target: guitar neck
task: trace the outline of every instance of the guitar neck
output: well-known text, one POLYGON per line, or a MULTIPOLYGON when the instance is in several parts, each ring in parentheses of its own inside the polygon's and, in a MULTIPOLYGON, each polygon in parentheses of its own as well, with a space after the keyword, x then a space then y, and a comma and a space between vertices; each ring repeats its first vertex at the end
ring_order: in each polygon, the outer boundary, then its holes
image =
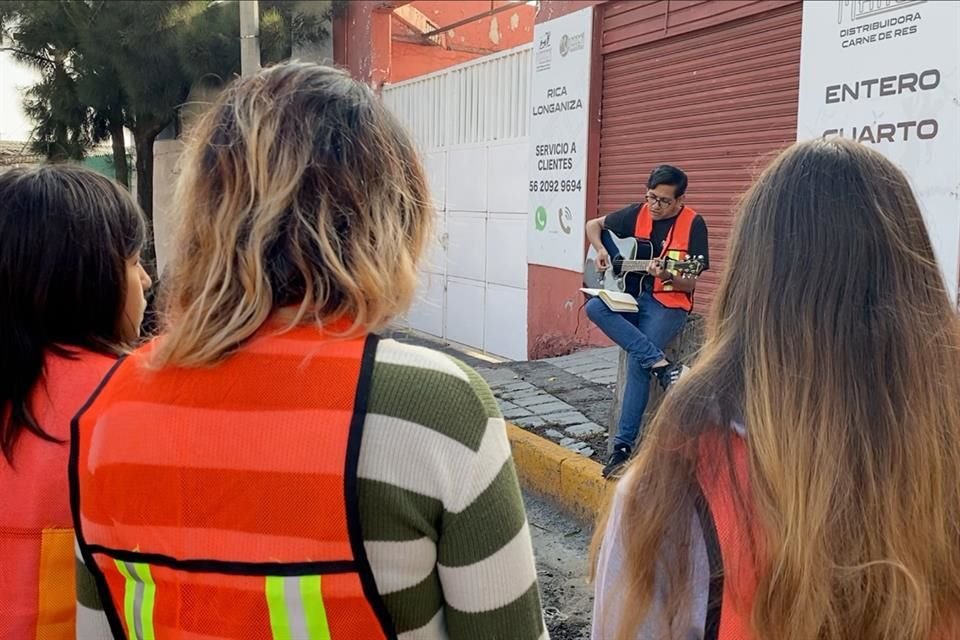
POLYGON ((636 272, 646 272, 652 260, 623 260, 620 266, 621 273, 636 272))

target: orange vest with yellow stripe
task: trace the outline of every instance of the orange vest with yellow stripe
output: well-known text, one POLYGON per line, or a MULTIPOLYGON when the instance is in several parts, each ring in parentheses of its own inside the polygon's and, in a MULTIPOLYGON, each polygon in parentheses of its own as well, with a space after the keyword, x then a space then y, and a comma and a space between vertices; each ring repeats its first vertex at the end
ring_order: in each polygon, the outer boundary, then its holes
POLYGON ((333 339, 310 326, 275 335, 263 332, 222 363, 212 368, 147 370, 142 351, 120 362, 75 421, 71 461, 72 501, 78 539, 84 559, 95 575, 115 637, 140 640, 241 638, 285 640, 376 639, 395 637, 375 584, 361 538, 357 491, 357 463, 377 338, 333 339))
MULTIPOLYGON (((684 260, 688 252, 692 225, 697 215, 696 211, 687 206, 683 206, 676 218, 660 253, 656 257, 678 260, 684 260)), ((674 290, 672 285, 665 283, 657 277, 653 285, 653 297, 666 307, 682 309, 690 312, 693 307, 693 294, 674 290)), ((650 214, 649 205, 643 204, 637 218, 634 234, 636 238, 650 241, 653 228, 653 220, 650 214)))

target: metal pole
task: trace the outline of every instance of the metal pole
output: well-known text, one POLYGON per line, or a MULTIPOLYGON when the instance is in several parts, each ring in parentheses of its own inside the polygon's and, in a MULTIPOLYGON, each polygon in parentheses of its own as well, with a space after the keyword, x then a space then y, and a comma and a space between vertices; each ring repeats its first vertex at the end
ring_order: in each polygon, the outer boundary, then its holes
POLYGON ((258 0, 240 0, 239 4, 240 22, 241 74, 244 77, 254 74, 260 69, 259 23, 258 0))

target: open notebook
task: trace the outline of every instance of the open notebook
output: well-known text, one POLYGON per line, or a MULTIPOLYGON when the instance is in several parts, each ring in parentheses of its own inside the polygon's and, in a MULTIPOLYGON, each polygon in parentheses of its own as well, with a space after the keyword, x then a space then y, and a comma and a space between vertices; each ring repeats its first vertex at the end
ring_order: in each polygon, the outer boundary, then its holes
POLYGON ((581 288, 580 291, 591 297, 596 297, 600 299, 614 312, 638 312, 638 306, 635 298, 631 295, 627 293, 616 291, 611 291, 606 289, 586 288, 581 288))

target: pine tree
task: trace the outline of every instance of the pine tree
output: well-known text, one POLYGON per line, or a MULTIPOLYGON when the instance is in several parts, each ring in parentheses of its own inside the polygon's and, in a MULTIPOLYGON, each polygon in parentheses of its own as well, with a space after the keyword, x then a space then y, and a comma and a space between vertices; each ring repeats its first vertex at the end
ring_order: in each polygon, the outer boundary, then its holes
MULTIPOLYGON (((26 93, 25 110, 36 124, 34 148, 51 160, 79 159, 94 145, 109 138, 113 144, 113 159, 119 182, 128 183, 124 128, 133 133, 137 176, 137 197, 152 226, 153 200, 153 147, 157 138, 176 118, 195 83, 224 85, 240 73, 238 3, 203 0, 61 0, 38 2, 27 0, 0 0, 0 50, 11 51, 17 60, 40 70, 42 80, 26 93)), ((298 14, 295 1, 270 0, 261 3, 261 57, 265 65, 288 58, 294 42, 318 42, 330 36, 324 20, 298 14)), ((152 245, 143 258, 150 265, 154 262, 152 245)))

